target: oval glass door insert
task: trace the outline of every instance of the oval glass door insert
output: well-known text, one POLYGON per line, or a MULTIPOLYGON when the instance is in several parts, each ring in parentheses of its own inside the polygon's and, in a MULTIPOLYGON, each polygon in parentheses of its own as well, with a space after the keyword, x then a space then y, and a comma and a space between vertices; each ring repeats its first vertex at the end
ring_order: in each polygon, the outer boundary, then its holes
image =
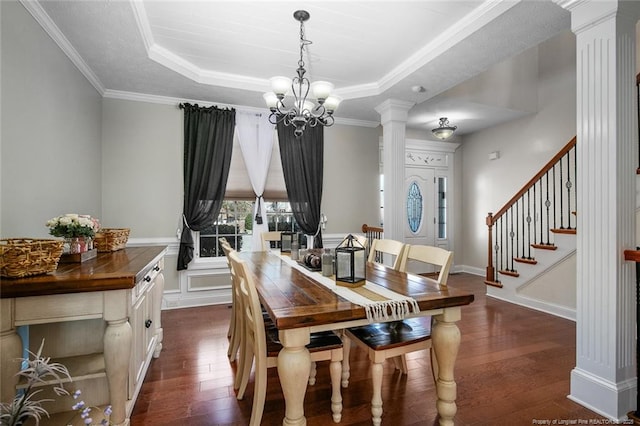
POLYGON ((423 198, 419 186, 414 180, 409 187, 406 201, 408 225, 410 229, 414 234, 417 233, 420 228, 422 218, 423 204, 423 198))

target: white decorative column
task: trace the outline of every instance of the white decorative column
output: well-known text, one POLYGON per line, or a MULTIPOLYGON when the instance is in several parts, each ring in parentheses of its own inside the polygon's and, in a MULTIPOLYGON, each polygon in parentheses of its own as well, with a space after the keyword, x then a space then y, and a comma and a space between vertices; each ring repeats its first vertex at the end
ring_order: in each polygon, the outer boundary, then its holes
POLYGON ((404 219, 404 165, 406 124, 408 117, 408 112, 415 103, 391 99, 388 99, 374 109, 381 115, 381 123, 383 127, 383 163, 384 185, 384 212, 383 225, 385 238, 400 241, 404 241, 403 223, 404 219))
POLYGON ((637 384, 635 360, 635 265, 624 261, 623 250, 635 248, 635 184, 638 153, 637 114, 635 83, 635 25, 640 13, 640 2, 622 1, 565 0, 556 2, 571 11, 572 29, 576 35, 577 51, 577 323, 577 364, 571 374, 571 391, 569 398, 613 420, 624 420, 628 412, 634 410, 637 384))

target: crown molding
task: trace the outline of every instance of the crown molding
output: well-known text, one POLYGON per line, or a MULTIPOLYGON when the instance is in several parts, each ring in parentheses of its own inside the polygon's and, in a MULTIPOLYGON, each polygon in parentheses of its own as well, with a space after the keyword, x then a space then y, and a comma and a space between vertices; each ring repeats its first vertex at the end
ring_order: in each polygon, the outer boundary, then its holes
MULTIPOLYGON (((146 94, 140 93, 106 89, 103 94, 104 98, 124 100, 176 106, 181 103, 187 102, 204 106, 215 106, 225 108, 233 108, 239 111, 253 113, 270 114, 267 108, 260 108, 240 105, 216 103, 208 101, 201 100, 180 98, 146 94)), ((379 122, 344 118, 334 117, 336 124, 375 128, 380 124, 379 122)))
POLYGON ((376 83, 380 92, 386 91, 402 80, 437 58, 437 57, 493 20, 518 4, 521 0, 510 1, 506 2, 501 0, 487 0, 458 22, 450 27, 431 42, 426 45, 415 53, 384 76, 376 83))
MULTIPOLYGON (((382 94, 462 40, 469 36, 474 32, 522 1, 516 0, 506 2, 502 0, 487 0, 457 23, 444 32, 438 37, 411 56, 377 81, 358 85, 336 88, 336 93, 344 99, 353 99, 378 95, 382 94)), ((270 90, 269 80, 265 79, 206 70, 199 67, 154 42, 152 32, 144 6, 141 1, 131 0, 137 24, 145 45, 148 57, 152 60, 198 83, 221 86, 230 88, 266 92, 270 90)))
POLYGON ((105 93, 105 88, 99 79, 92 70, 86 63, 57 26, 38 2, 34 1, 20 0, 20 2, 33 17, 43 29, 65 54, 101 96, 105 93))

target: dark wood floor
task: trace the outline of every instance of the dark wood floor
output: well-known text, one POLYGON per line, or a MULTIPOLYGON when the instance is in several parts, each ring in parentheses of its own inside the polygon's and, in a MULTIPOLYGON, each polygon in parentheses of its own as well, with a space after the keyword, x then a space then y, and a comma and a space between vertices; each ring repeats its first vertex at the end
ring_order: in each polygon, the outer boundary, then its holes
MULTIPOLYGON (((568 399, 571 369, 575 366, 575 323, 546 314, 486 297, 484 285, 480 277, 464 274, 452 274, 449 279, 449 286, 472 291, 476 298, 472 305, 463 307, 460 325, 462 341, 456 365, 456 378, 458 391, 456 425, 531 425, 536 420, 577 420, 603 419, 594 413, 568 399)), ((212 306, 167 311, 163 311, 164 347, 160 358, 153 360, 132 415, 131 425, 247 425, 250 416, 253 380, 243 401, 236 400, 232 384, 235 365, 229 363, 226 355, 228 342, 226 338, 230 309, 224 306, 212 306)), ((434 384, 429 372, 429 358, 425 352, 408 355, 410 371, 407 377, 394 372, 391 362, 386 365, 383 381, 384 425, 437 425, 434 384)), ((363 352, 356 348, 351 355, 351 381, 348 389, 343 389, 343 410, 342 425, 370 425, 371 386, 368 360, 363 352)), ((307 389, 305 410, 309 426, 333 424, 330 413, 330 383, 327 363, 319 363, 317 384, 307 389)), ((263 425, 281 425, 284 414, 284 404, 276 370, 270 369, 263 425)))

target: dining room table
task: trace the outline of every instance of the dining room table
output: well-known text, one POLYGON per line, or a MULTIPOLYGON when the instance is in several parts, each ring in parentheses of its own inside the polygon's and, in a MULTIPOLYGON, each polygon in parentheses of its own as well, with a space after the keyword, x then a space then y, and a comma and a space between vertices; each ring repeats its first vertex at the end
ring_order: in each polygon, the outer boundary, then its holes
MULTIPOLYGON (((310 343, 310 333, 331 330, 337 331, 374 322, 387 322, 409 317, 432 316, 432 362, 438 363, 434 370, 437 396, 436 406, 440 425, 453 425, 456 412, 456 383, 454 377, 454 369, 461 338, 456 322, 461 319, 461 308, 473 302, 474 297, 472 293, 438 284, 427 277, 395 270, 382 264, 366 262, 366 287, 337 286, 335 280, 307 267, 302 263, 292 260, 288 254, 272 251, 257 252, 239 252, 240 258, 247 263, 254 276, 259 299, 278 330, 280 340, 283 347, 278 356, 277 369, 285 402, 284 426, 305 426, 304 400, 311 367, 310 353, 305 346, 310 343), (398 319, 398 308, 391 314, 391 309, 380 314, 379 306, 395 305, 408 306, 398 319)), ((424 371, 431 376, 433 371, 424 371)))

